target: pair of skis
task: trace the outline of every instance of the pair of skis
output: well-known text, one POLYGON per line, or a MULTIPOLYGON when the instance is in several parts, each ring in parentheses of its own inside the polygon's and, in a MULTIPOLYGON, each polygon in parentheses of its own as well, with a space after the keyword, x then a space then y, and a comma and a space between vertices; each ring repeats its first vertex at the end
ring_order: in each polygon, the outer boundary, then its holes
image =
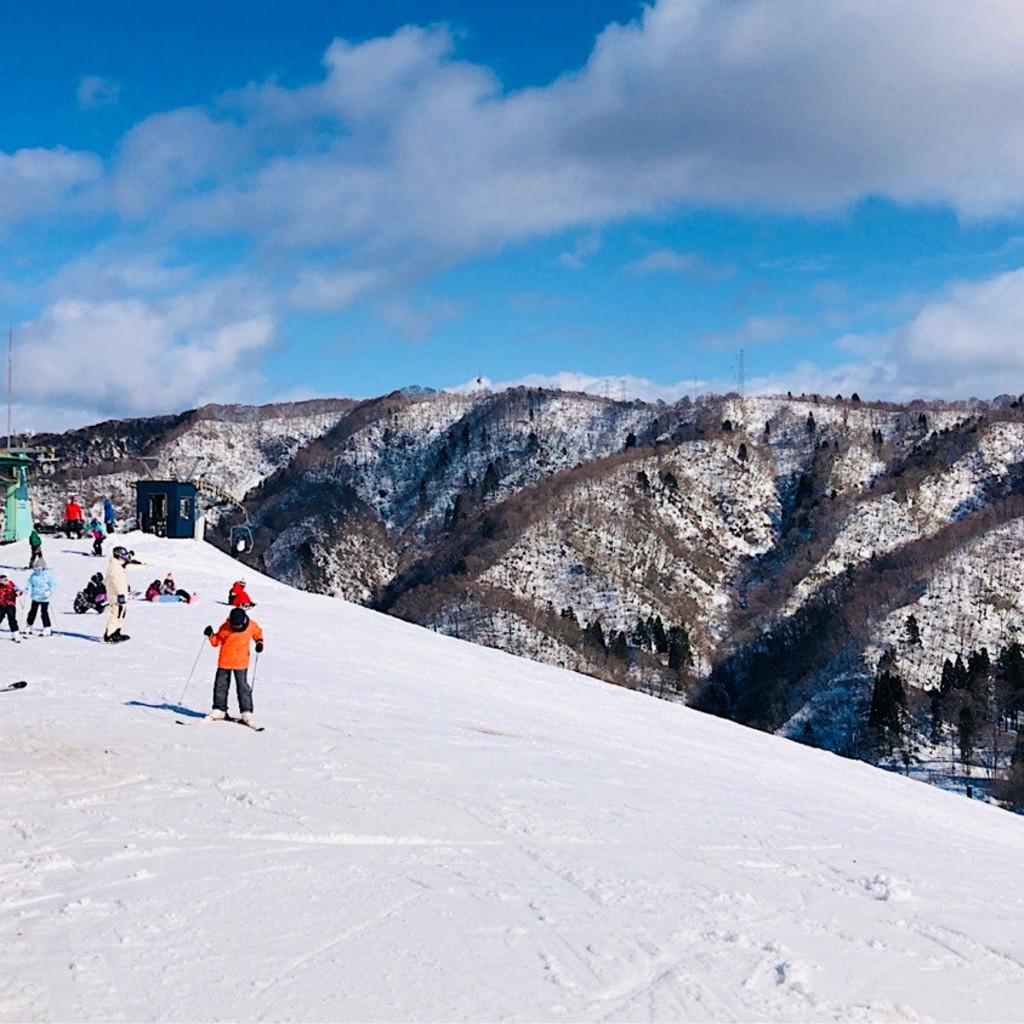
POLYGON ((265 726, 252 725, 240 718, 228 715, 222 719, 211 720, 204 717, 190 721, 185 721, 181 719, 175 719, 176 724, 188 726, 204 724, 210 721, 220 721, 238 724, 257 732, 264 731, 265 726))

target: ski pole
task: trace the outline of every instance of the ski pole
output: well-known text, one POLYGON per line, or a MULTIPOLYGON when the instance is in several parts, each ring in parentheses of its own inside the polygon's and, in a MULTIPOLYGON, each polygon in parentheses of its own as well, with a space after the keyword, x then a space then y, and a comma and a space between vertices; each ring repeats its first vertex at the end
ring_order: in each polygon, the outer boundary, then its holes
POLYGON ((200 657, 208 639, 204 637, 192 666, 181 695, 179 699, 179 706, 183 701, 187 690, 191 682, 200 657))
POLYGON ((252 679, 250 685, 250 695, 254 690, 259 658, 259 651, 254 654, 252 679))

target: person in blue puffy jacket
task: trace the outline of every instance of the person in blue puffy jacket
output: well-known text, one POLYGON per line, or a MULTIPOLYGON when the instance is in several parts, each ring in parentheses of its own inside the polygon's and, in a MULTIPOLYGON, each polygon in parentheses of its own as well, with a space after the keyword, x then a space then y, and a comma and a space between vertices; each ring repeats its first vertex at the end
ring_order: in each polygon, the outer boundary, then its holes
POLYGON ((27 581, 27 592, 31 602, 31 606, 26 621, 27 628, 29 633, 36 632, 42 636, 51 636, 51 623, 49 611, 49 603, 55 589, 55 582, 52 572, 47 566, 43 558, 38 558, 27 581), (41 625, 37 632, 33 628, 38 612, 41 617, 41 625))

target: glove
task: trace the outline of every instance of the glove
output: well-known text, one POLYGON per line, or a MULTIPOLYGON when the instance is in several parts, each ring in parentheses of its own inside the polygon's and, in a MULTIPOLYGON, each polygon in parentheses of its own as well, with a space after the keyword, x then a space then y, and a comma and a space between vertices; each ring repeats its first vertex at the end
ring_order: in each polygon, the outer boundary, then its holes
POLYGON ((117 597, 117 604, 122 607, 126 602, 126 596, 120 593, 117 597))
POLYGON ((207 625, 204 630, 204 635, 208 637, 212 636, 214 631, 211 625, 207 625))
POLYGON ((264 644, 262 640, 255 641, 255 649, 256 653, 261 653, 264 648, 264 644))

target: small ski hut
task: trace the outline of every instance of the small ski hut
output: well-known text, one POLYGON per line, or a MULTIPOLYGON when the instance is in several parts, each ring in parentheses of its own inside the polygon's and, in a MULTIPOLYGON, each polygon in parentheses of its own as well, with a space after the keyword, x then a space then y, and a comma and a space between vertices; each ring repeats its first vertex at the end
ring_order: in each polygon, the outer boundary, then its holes
POLYGON ((28 536, 33 528, 33 522, 28 488, 27 471, 33 464, 32 458, 23 451, 5 449, 0 454, 0 475, 4 481, 4 529, 2 539, 3 543, 13 542, 28 536))
POLYGON ((136 512, 139 528, 144 532, 166 537, 191 539, 195 536, 197 515, 196 495, 197 489, 194 483, 165 480, 138 480, 136 484, 136 512))

